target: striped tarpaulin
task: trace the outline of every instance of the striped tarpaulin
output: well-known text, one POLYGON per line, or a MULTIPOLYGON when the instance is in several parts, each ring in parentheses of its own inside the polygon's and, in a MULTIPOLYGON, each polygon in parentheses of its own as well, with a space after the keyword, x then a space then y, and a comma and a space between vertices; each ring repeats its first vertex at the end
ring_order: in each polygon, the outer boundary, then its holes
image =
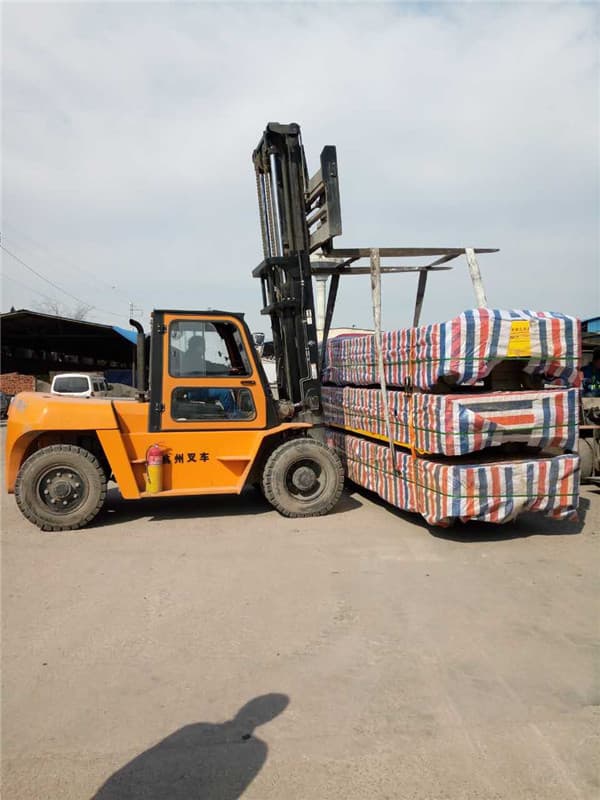
MULTIPOLYGON (((396 443, 427 453, 457 456, 508 443, 521 443, 529 446, 572 450, 576 449, 579 390, 574 388, 533 391, 481 393, 477 394, 431 394, 416 392, 410 394, 395 390, 388 391, 392 437, 396 443)), ((379 388, 325 386, 321 389, 326 423, 368 436, 387 439, 387 429, 381 392, 379 388)))
POLYGON ((569 454, 519 460, 464 463, 439 462, 397 450, 395 469, 389 446, 328 429, 326 442, 340 454, 348 477, 356 483, 376 493, 386 501, 401 509, 420 513, 430 525, 447 526, 456 520, 504 523, 527 511, 540 511, 555 519, 571 518, 576 514, 579 482, 579 456, 569 454))
MULTIPOLYGON (((555 312, 541 312, 526 310, 498 310, 479 308, 466 311, 450 321, 413 328, 402 329, 383 333, 382 342, 387 383, 391 386, 411 386, 427 391, 441 381, 451 384, 473 385, 484 379, 496 365, 507 359, 519 359, 525 361, 524 372, 543 376, 546 381, 565 386, 580 386, 579 366, 581 345, 580 324, 576 318, 555 312)), ((328 342, 323 382, 341 385, 371 385, 379 383, 373 335, 352 337, 335 337, 328 342)))

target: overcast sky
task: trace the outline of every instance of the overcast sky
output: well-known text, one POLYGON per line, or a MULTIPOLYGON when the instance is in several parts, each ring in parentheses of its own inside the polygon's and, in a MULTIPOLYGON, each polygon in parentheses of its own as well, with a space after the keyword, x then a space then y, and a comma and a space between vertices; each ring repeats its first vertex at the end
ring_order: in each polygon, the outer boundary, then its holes
MULTIPOLYGON (((300 122, 311 173, 316 171, 322 146, 337 144, 344 232, 338 246, 481 246, 502 248, 500 253, 479 259, 491 306, 559 310, 584 317, 600 314, 598 52, 599 6, 593 3, 357 4, 352 3, 3 4, 3 246, 73 296, 94 305, 91 320, 126 325, 130 301, 147 313, 154 307, 243 310, 253 330, 269 330, 260 313, 260 290, 250 271, 262 258, 251 153, 268 121, 300 122)), ((71 309, 78 303, 3 253, 2 308, 36 308, 49 296, 71 309)), ((451 272, 431 276, 424 311, 424 321, 448 318, 474 304, 463 258, 451 272)), ((389 328, 410 324, 417 276, 389 276, 384 283, 384 325, 389 328)), ((340 292, 335 324, 370 326, 369 280, 348 277, 340 292)))

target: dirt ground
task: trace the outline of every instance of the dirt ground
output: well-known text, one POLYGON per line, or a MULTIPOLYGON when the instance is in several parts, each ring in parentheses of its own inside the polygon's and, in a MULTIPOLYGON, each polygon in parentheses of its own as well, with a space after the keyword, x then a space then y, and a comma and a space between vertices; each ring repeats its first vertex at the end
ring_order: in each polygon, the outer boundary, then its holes
POLYGON ((600 492, 585 488, 579 523, 558 523, 530 514, 507 526, 469 525, 445 531, 430 529, 416 516, 397 513, 365 492, 347 491, 334 515, 305 521, 282 519, 255 493, 236 498, 123 501, 113 489, 105 513, 90 530, 57 534, 41 533, 19 515, 12 497, 4 495, 2 526, 2 747, 4 800, 230 800, 240 797, 256 800, 476 800, 581 800, 600 796, 598 609, 600 492))

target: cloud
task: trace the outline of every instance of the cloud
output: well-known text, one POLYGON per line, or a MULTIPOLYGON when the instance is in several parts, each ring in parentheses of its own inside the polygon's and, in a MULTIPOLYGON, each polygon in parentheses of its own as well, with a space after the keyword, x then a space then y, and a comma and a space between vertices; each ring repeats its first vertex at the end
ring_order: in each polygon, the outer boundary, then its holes
MULTIPOLYGON (((129 300, 145 307, 220 307, 246 311, 252 325, 261 329, 259 285, 249 274, 261 257, 251 152, 268 120, 301 123, 310 167, 314 172, 322 145, 338 146, 344 233, 339 245, 473 245, 501 247, 501 253, 480 259, 491 305, 562 310, 586 316, 598 314, 598 8, 590 5, 513 4, 367 5, 315 4, 256 4, 108 4, 4 5, 3 108, 3 230, 5 245, 75 294, 126 317, 129 300), (35 248, 24 232, 45 248, 35 248)), ((424 311, 427 320, 447 318, 473 303, 465 265, 459 262, 453 272, 432 276, 424 311)), ((416 279, 402 276, 387 278, 384 285, 385 324, 390 327, 410 322, 416 279)), ((348 279, 341 289, 336 323, 369 325, 370 308, 364 279, 348 279)), ((8 281, 3 290, 3 305, 31 306, 35 298, 8 281)), ((43 291, 49 288, 5 258, 5 273, 43 291)))

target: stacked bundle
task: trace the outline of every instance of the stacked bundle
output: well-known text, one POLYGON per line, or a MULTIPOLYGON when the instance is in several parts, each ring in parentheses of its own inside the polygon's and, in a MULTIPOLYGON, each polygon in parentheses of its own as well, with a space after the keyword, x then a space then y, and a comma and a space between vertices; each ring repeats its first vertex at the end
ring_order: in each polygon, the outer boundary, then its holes
POLYGON ((329 429, 327 443, 340 454, 348 477, 358 484, 376 493, 386 501, 404 510, 419 512, 429 524, 445 527, 456 520, 467 521, 508 522, 524 511, 542 511, 557 519, 568 518, 576 512, 578 502, 579 460, 577 455, 565 454, 553 457, 524 458, 520 460, 461 463, 421 458, 397 449, 395 468, 389 446, 329 429))
MULTIPOLYGON (((388 394, 392 438, 396 444, 414 449, 420 453, 438 454, 458 456, 511 442, 542 448, 575 449, 577 433, 578 389, 571 388, 533 391, 438 395, 390 390, 388 394)), ((328 424, 349 431, 377 438, 387 438, 387 428, 382 395, 379 390, 359 387, 336 387, 326 386, 322 392, 324 411, 328 424)))
MULTIPOLYGON (((515 358, 524 359, 523 372, 566 386, 579 386, 580 324, 575 318, 554 312, 508 311, 480 308, 467 311, 447 322, 383 333, 382 341, 385 375, 388 385, 402 387, 410 385, 414 388, 429 391, 440 382, 451 385, 474 385, 482 381, 502 360, 515 358)), ((374 337, 370 336, 340 337, 328 341, 326 365, 323 376, 324 383, 365 386, 379 383, 374 337)))
POLYGON ((388 386, 389 424, 385 414, 381 388, 362 388, 379 384, 374 336, 333 339, 328 344, 324 381, 341 385, 323 387, 323 403, 331 443, 342 455, 350 477, 401 508, 420 512, 431 524, 447 524, 452 518, 505 522, 525 510, 541 510, 559 518, 572 514, 577 504, 578 457, 567 453, 577 445, 580 328, 577 320, 561 314, 525 311, 501 311, 482 308, 466 312, 449 322, 382 334, 384 370, 388 386), (487 392, 482 382, 501 361, 518 361, 518 369, 558 388, 504 392, 487 392), (489 449, 508 443, 565 451, 557 457, 544 454, 524 460, 488 458, 489 449), (390 446, 366 439, 386 440, 389 432, 394 442, 407 450, 396 452, 394 465, 390 446), (454 394, 428 393, 443 386, 454 394), (461 462, 443 460, 450 457, 462 457, 461 462), (468 394, 461 386, 475 387, 468 394))

